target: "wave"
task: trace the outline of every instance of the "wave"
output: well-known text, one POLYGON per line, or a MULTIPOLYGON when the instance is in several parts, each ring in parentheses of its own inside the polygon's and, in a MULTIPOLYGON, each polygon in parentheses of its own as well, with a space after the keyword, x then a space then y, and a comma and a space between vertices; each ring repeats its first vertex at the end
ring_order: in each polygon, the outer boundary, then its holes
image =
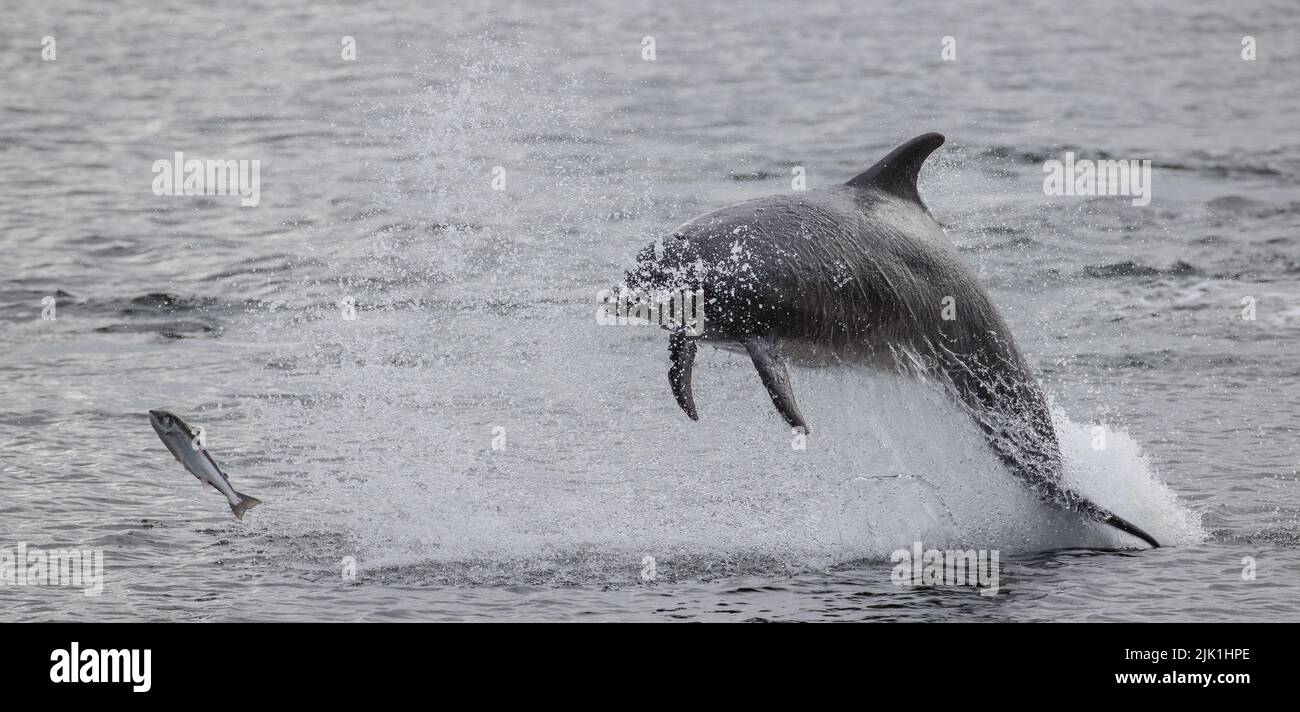
POLYGON ((1285 204, 1276 204, 1257 200, 1234 194, 1216 197, 1206 202, 1206 208, 1215 216, 1244 216, 1259 219, 1267 219, 1275 216, 1300 213, 1300 201, 1292 201, 1285 204))
POLYGON ((1200 269, 1186 262, 1179 260, 1167 268, 1159 268, 1131 261, 1127 261, 1100 265, 1092 265, 1084 266, 1081 271, 1084 276, 1096 278, 1139 277, 1182 276, 1192 276, 1204 274, 1200 269))
POLYGON ((1116 150, 1067 143, 1052 145, 1025 146, 989 145, 982 148, 971 148, 973 155, 999 163, 1030 166, 1040 165, 1049 160, 1059 159, 1068 151, 1081 158, 1100 160, 1152 159, 1152 168, 1158 170, 1188 172, 1217 179, 1232 178, 1296 178, 1296 161, 1285 151, 1264 151, 1253 153, 1217 154, 1202 150, 1192 151, 1178 156, 1158 157, 1141 150, 1116 150))

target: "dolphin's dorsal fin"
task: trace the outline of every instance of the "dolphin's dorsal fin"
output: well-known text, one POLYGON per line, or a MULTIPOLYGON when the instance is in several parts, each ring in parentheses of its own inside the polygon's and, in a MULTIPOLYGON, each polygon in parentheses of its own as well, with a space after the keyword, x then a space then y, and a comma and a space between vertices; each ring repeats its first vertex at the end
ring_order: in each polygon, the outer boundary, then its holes
POLYGON ((927 157, 945 141, 944 136, 938 133, 928 133, 917 137, 896 148, 883 159, 845 184, 849 186, 863 188, 874 188, 908 200, 921 203, 917 185, 917 178, 921 167, 927 157))

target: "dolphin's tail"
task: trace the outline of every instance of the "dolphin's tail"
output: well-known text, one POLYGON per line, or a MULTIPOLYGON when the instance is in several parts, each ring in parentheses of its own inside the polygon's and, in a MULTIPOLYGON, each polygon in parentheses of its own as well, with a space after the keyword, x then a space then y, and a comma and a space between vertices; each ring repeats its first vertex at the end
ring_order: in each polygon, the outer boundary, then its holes
POLYGON ((1149 534, 1137 526, 1089 501, 1080 497, 1077 501, 1076 510, 1103 523, 1143 540, 1154 548, 1160 548, 1160 544, 1149 534))
POLYGON ((237 492, 234 492, 239 501, 230 505, 233 512, 237 519, 241 520, 245 512, 249 509, 257 505, 262 503, 260 499, 237 492))
POLYGON ((1044 425, 1047 431, 1039 430, 1040 438, 1024 439, 1017 443, 1009 442, 1004 433, 997 433, 985 422, 981 421, 989 438, 989 443, 1012 472, 1026 484, 1043 501, 1083 515, 1139 538, 1154 548, 1160 547, 1157 541, 1142 529, 1068 488, 1061 480, 1063 465, 1054 430, 1048 421, 1044 425))
POLYGON ((975 369, 962 368, 953 384, 958 396, 984 431, 990 445, 1014 474, 1020 479, 1043 501, 1076 512, 1136 537, 1157 549, 1161 545, 1142 529, 1068 488, 1062 480, 1063 462, 1051 416, 1041 390, 1032 378, 1017 351, 1007 341, 1003 362, 1013 377, 1001 379, 979 378, 975 369))
POLYGON ((1059 478, 1060 468, 1059 451, 1054 462, 1048 463, 1039 462, 1037 467, 1032 467, 1009 453, 996 441, 990 441, 993 448, 1001 457, 1006 465, 1044 501, 1068 510, 1077 512, 1142 540, 1154 548, 1159 548, 1160 544, 1150 534, 1123 518, 1098 505, 1075 491, 1065 488, 1059 478))
POLYGON ((1024 462, 1006 452, 995 442, 993 446, 1011 470, 1026 483, 1042 500, 1069 510, 1074 511, 1136 537, 1142 540, 1154 548, 1159 548, 1160 544, 1152 536, 1136 525, 1100 506, 1078 493, 1063 486, 1059 479, 1060 466, 1059 453, 1055 462, 1045 467, 1028 468, 1024 462))

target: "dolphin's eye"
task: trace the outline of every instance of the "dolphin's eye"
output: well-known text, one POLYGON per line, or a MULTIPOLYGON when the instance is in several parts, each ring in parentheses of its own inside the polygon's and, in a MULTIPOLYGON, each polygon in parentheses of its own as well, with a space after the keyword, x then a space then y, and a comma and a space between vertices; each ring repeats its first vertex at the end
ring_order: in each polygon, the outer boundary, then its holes
POLYGON ((678 240, 685 240, 687 239, 685 234, 681 232, 675 232, 673 235, 674 238, 678 240))

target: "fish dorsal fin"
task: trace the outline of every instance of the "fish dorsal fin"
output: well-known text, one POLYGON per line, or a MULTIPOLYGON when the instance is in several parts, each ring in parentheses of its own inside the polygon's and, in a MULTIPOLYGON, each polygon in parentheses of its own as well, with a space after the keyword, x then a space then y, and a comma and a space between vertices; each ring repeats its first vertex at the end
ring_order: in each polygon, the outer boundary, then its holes
POLYGON ((921 203, 917 185, 917 178, 921 167, 927 157, 945 141, 944 136, 938 133, 928 133, 917 137, 896 148, 884 158, 867 170, 848 181, 845 185, 860 188, 873 188, 906 199, 921 203))

